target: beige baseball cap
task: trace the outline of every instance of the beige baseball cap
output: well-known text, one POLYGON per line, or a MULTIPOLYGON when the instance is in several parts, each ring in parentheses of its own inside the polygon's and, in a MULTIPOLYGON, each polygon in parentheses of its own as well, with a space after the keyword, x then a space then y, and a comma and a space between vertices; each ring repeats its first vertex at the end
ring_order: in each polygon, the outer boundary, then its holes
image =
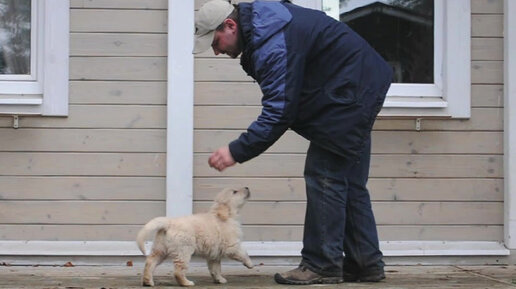
POLYGON ((227 1, 221 0, 211 0, 203 5, 196 14, 195 21, 195 41, 193 53, 195 54, 203 52, 210 48, 213 41, 215 30, 234 10, 234 6, 227 1))

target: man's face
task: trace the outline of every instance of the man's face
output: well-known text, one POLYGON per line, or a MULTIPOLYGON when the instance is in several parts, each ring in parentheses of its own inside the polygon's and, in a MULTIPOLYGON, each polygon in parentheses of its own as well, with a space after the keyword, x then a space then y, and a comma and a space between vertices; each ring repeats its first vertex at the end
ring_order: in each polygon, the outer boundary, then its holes
POLYGON ((224 29, 220 31, 216 30, 214 36, 212 47, 215 55, 221 54, 226 54, 232 58, 236 58, 241 52, 241 48, 239 47, 238 36, 238 31, 236 22, 231 19, 226 19, 224 22, 224 29))

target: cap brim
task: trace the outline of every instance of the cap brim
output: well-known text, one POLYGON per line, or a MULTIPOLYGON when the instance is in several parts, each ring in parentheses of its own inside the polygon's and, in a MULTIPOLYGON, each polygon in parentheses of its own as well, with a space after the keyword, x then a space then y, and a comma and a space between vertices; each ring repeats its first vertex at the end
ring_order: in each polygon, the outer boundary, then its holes
POLYGON ((213 41, 215 31, 211 31, 203 35, 195 35, 195 40, 193 54, 196 54, 204 52, 210 48, 213 41))

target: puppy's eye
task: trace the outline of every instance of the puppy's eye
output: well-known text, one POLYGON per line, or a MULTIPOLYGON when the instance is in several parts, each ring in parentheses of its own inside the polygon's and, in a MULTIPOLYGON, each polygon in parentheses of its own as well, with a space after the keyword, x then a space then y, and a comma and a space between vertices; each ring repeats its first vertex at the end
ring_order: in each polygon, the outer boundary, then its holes
POLYGON ((233 190, 233 194, 236 194, 238 191, 237 190, 233 190))

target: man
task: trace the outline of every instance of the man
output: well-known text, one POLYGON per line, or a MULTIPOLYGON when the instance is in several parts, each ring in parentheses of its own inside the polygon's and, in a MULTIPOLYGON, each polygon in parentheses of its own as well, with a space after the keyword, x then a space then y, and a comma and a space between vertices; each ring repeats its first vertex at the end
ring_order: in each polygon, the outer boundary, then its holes
POLYGON ((288 2, 258 1, 234 6, 223 0, 212 0, 201 7, 196 16, 196 39, 194 53, 205 51, 211 46, 215 54, 226 54, 233 58, 240 56, 243 69, 258 82, 263 93, 261 114, 238 139, 214 152, 209 159, 209 165, 220 171, 235 164, 244 162, 262 153, 270 146, 289 128, 310 140, 304 171, 307 199, 301 263, 297 269, 274 275, 277 283, 290 284, 339 283, 345 281, 379 281, 384 278, 384 265, 379 247, 376 226, 366 185, 369 173, 371 128, 384 100, 392 78, 392 69, 368 44, 345 24, 338 22, 319 11, 299 7, 288 2))

